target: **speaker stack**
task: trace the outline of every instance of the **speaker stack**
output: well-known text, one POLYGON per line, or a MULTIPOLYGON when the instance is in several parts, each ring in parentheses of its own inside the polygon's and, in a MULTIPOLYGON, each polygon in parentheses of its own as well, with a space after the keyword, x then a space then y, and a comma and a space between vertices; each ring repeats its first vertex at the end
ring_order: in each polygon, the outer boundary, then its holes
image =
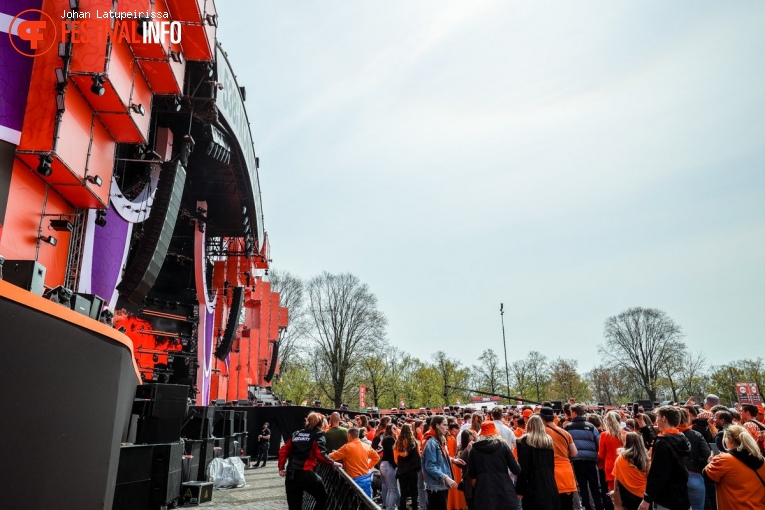
POLYGON ((136 442, 147 444, 169 443, 179 441, 181 436, 181 428, 186 412, 189 387, 182 385, 157 384, 145 384, 137 387, 133 411, 138 417, 136 436, 136 442))
POLYGON ((131 445, 121 447, 112 510, 131 510, 148 508, 151 488, 153 446, 149 445, 131 445))
POLYGON ((152 451, 152 462, 149 503, 153 507, 163 507, 169 504, 178 502, 180 495, 182 480, 182 468, 183 448, 180 442, 165 444, 154 444, 152 451))
POLYGON ((234 427, 235 429, 234 434, 237 438, 239 451, 235 452, 235 456, 239 456, 242 451, 242 455, 247 455, 247 444, 248 432, 247 411, 235 411, 234 416, 234 427))
POLYGON ((214 442, 213 438, 215 406, 192 406, 180 432, 185 441, 186 455, 192 456, 189 462, 188 470, 184 465, 184 481, 206 481, 207 477, 206 472, 207 468, 214 457, 214 442))

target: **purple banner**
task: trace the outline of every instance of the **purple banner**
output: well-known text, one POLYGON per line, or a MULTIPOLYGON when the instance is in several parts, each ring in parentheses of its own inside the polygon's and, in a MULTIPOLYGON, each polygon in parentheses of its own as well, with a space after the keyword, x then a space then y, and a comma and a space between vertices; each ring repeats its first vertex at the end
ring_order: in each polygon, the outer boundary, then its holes
MULTIPOLYGON (((106 210, 106 226, 94 228, 90 292, 110 301, 119 282, 125 250, 129 234, 129 223, 115 212, 115 207, 106 210)), ((113 307, 115 303, 108 303, 113 307)))
MULTIPOLYGON (((26 9, 40 9, 42 0, 0 0, 0 139, 14 144, 18 144, 23 123, 34 59, 20 54, 11 43, 11 37, 18 48, 23 51, 32 52, 29 43, 16 36, 9 36, 10 24, 13 18, 26 9)), ((28 20, 39 20, 39 14, 35 13, 23 16, 28 20)))

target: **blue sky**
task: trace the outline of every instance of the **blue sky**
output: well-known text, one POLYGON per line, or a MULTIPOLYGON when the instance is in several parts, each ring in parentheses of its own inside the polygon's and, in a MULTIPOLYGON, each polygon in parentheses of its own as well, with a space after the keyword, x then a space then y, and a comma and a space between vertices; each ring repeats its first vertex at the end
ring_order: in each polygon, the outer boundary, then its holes
POLYGON ((247 107, 258 156, 265 217, 275 267, 308 278, 324 271, 354 273, 371 287, 388 318, 390 342, 421 359, 440 349, 470 365, 486 347, 503 352, 499 302, 504 302, 509 361, 525 357, 530 349, 578 360, 582 371, 595 366, 605 318, 635 306, 661 308, 683 327, 688 345, 716 364, 747 356, 765 356, 765 51, 765 5, 761 2, 601 2, 553 3, 494 1, 317 1, 281 2, 218 0, 219 38, 247 92, 247 107))

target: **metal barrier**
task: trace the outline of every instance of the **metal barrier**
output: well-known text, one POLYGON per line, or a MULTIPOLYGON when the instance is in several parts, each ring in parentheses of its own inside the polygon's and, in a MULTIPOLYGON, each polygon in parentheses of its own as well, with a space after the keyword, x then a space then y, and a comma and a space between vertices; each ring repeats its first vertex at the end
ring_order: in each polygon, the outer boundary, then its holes
MULTIPOLYGON (((382 510, 373 500, 369 498, 344 470, 335 468, 325 464, 319 463, 314 471, 321 477, 328 495, 326 508, 329 510, 382 510)), ((302 510, 314 510, 315 504, 315 500, 308 494, 304 493, 302 510)))

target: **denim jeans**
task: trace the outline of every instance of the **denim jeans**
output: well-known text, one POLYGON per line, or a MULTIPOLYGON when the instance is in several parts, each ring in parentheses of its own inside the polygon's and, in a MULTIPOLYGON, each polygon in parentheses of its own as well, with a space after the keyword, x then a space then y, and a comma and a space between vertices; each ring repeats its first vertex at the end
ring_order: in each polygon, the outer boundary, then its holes
POLYGON ((688 492, 692 510, 704 510, 705 504, 705 486, 703 476, 699 473, 689 472, 688 481, 688 492))
POLYGON ((397 484, 396 475, 397 469, 388 462, 383 460, 380 465, 380 471, 384 481, 383 486, 387 491, 382 493, 382 499, 384 506, 387 510, 393 510, 395 509, 400 497, 397 484))

